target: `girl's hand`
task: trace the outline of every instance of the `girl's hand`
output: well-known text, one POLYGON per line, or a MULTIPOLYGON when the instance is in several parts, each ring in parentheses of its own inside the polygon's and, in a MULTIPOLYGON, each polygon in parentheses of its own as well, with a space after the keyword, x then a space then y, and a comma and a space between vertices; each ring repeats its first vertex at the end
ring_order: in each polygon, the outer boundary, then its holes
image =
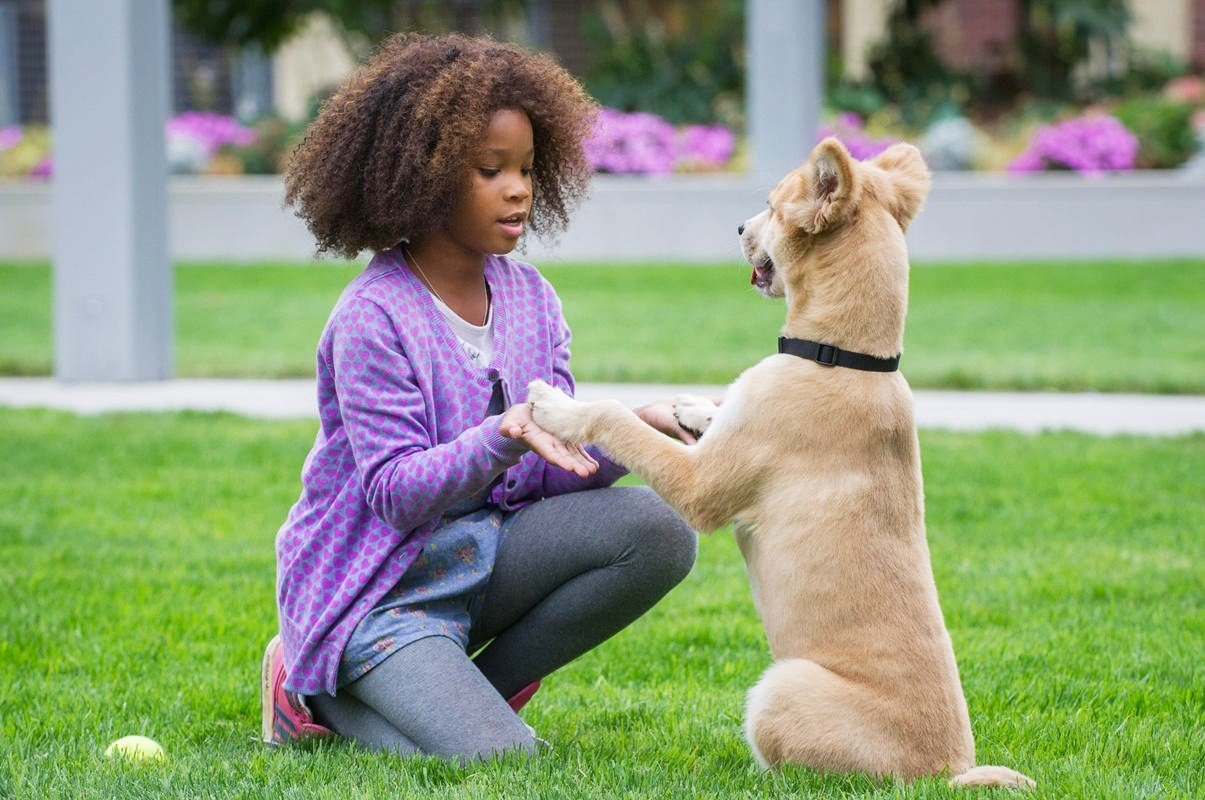
POLYGON ((536 425, 531 417, 529 408, 525 402, 513 406, 505 413, 499 423, 499 431, 502 435, 512 439, 521 439, 535 452, 549 463, 576 474, 581 477, 587 477, 595 473, 599 467, 598 462, 579 445, 565 442, 536 425))
POLYGON ((679 424, 674 412, 674 404, 672 400, 661 400, 634 409, 634 413, 644 422, 659 431, 667 435, 678 439, 687 444, 693 444, 697 443, 697 437, 679 424))

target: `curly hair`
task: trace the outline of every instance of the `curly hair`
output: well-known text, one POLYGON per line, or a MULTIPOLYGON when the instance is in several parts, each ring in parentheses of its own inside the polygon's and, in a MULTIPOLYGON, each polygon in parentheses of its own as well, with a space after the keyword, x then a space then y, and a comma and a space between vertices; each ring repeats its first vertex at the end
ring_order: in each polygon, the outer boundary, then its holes
POLYGON ((528 226, 543 237, 566 227, 569 214, 585 194, 591 174, 582 149, 598 108, 576 79, 550 59, 488 38, 449 34, 435 36, 405 33, 389 37, 324 105, 293 154, 285 175, 285 202, 304 220, 318 242, 318 254, 329 252, 352 259, 363 250, 379 251, 443 227, 464 185, 464 171, 496 111, 506 108, 523 109, 532 123, 535 154, 532 167, 533 193, 528 226))

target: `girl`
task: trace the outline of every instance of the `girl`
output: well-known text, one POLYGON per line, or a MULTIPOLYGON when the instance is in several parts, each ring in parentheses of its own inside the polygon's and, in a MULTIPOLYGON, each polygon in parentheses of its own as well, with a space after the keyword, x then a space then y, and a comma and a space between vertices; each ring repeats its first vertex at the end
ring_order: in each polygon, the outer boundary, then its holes
MULTIPOLYGON (((506 257, 528 228, 541 232, 563 228, 591 175, 580 148, 596 109, 580 86, 555 63, 485 38, 395 35, 327 102, 296 152, 286 176, 286 196, 325 250, 351 258, 367 248, 376 255, 344 291, 325 326, 316 357, 321 428, 302 470, 302 493, 277 536, 279 636, 263 656, 263 739, 272 744, 339 734, 372 748, 464 758, 535 748, 538 739, 515 713, 539 686, 539 679, 605 640, 641 615, 687 574, 695 559, 695 533, 646 488, 608 487, 623 471, 601 452, 568 445, 533 425, 524 401, 528 381, 541 377, 572 393, 567 328, 556 293, 534 268, 506 257)), ((641 408, 642 418, 662 431, 683 437, 667 402, 641 408)))

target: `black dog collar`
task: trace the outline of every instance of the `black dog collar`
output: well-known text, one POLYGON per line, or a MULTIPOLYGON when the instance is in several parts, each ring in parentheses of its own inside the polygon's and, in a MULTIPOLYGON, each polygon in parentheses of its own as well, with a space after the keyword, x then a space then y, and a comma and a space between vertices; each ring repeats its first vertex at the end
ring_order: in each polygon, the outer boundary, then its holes
POLYGON ((865 354, 842 350, 838 347, 813 341, 783 337, 778 338, 778 353, 788 354, 813 361, 824 366, 838 366, 865 371, 880 372, 892 372, 898 369, 900 356, 884 359, 865 354))

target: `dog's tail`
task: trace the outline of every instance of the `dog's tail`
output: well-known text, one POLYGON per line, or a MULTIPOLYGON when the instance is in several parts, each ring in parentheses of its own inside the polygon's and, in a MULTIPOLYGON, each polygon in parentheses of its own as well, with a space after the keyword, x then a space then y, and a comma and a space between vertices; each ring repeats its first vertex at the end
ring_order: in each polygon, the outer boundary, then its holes
POLYGON ((976 766, 963 773, 952 778, 949 782, 949 786, 962 788, 975 787, 1000 787, 1016 789, 1030 789, 1035 787, 1036 783, 1030 778, 1012 769, 1001 766, 976 766))

